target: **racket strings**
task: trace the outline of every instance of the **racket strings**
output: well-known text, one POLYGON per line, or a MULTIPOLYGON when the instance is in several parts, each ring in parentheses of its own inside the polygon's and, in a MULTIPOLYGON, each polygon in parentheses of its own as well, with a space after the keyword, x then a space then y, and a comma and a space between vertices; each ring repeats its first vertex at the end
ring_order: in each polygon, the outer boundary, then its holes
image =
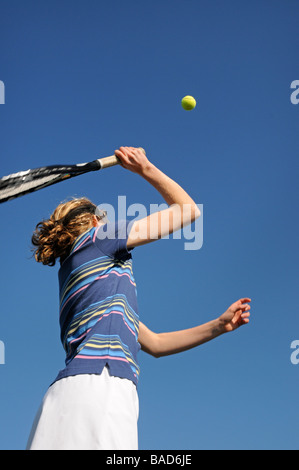
POLYGON ((12 182, 8 184, 3 187, 0 182, 0 202, 4 202, 9 199, 20 195, 20 194, 24 195, 25 194, 33 191, 36 189, 41 189, 46 187, 51 184, 53 184, 57 181, 57 182, 61 180, 61 177, 54 175, 49 175, 51 176, 40 178, 38 180, 38 185, 34 180, 19 182, 17 186, 12 182))
POLYGON ((16 198, 31 192, 39 190, 51 185, 70 178, 101 169, 101 163, 98 159, 92 162, 74 165, 63 165, 43 167, 41 168, 24 171, 6 176, 0 179, 0 203, 16 198))

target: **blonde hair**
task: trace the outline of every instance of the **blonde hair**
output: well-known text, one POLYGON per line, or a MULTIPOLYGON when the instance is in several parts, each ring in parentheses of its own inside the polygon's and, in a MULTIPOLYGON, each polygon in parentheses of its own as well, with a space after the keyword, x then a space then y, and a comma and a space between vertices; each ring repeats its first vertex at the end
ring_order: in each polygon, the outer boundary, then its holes
POLYGON ((69 254, 72 246, 77 237, 91 228, 93 215, 95 215, 96 207, 88 198, 76 198, 67 202, 61 203, 55 210, 49 219, 39 222, 32 236, 32 241, 35 260, 45 265, 54 266, 58 257, 62 263, 69 254))

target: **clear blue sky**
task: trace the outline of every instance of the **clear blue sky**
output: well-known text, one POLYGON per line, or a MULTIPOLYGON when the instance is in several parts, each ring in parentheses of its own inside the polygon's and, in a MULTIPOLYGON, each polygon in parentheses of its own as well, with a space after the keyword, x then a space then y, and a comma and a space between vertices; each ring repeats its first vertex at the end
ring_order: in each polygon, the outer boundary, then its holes
MULTIPOLYGON (((47 164, 84 162, 110 154, 121 145, 143 146, 152 162, 181 184, 204 208, 204 242, 201 251, 185 251, 183 240, 163 240, 133 252, 141 320, 156 332, 188 328, 213 319, 241 296, 252 297, 252 321, 250 326, 181 355, 158 359, 140 353, 141 375, 139 387, 140 404, 139 437, 140 449, 298 449, 298 387, 299 367, 290 363, 291 342, 299 339, 298 300, 298 155, 299 105, 292 105, 290 83, 299 79, 298 52, 299 47, 298 24, 299 5, 297 0, 199 0, 103 1, 87 0, 39 1, 1 0, 0 29, 0 79, 5 83, 6 103, 0 106, 0 135, 1 175, 47 164), (193 112, 185 112, 179 103, 185 94, 193 94, 198 104, 193 112)), ((49 215, 59 202, 70 196, 88 196, 95 202, 117 204, 117 195, 127 195, 127 203, 162 203, 160 196, 142 179, 120 168, 113 168, 101 173, 90 174, 8 203, 1 205, 1 288, 0 339, 5 345, 5 365, 0 365, 0 449, 23 449, 37 408, 48 386, 64 364, 64 353, 59 340, 57 282, 57 269, 40 266, 31 259, 30 238, 36 223, 49 215)))

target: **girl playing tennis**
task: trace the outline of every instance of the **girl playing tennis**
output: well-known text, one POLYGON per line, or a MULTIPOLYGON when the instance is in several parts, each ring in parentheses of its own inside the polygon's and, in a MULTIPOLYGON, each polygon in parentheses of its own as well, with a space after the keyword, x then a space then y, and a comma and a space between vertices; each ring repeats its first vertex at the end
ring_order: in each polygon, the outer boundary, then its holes
POLYGON ((160 238, 193 222, 200 214, 196 204, 182 188, 152 164, 140 149, 129 147, 122 147, 115 152, 123 167, 141 176, 157 190, 168 204, 168 208, 131 224, 127 220, 108 224, 92 202, 85 198, 75 199, 59 205, 49 219, 38 224, 32 238, 35 249, 35 259, 45 265, 53 266, 60 259, 59 279, 61 340, 66 353, 66 366, 59 373, 47 391, 36 417, 26 449, 39 450, 138 450, 137 424, 139 411, 137 388, 139 373, 137 354, 140 349, 156 357, 178 353, 200 345, 226 332, 232 331, 249 322, 250 298, 243 298, 232 304, 226 312, 214 321, 187 330, 169 333, 155 334, 139 321, 135 281, 133 276, 131 250, 136 247, 147 243, 160 238))

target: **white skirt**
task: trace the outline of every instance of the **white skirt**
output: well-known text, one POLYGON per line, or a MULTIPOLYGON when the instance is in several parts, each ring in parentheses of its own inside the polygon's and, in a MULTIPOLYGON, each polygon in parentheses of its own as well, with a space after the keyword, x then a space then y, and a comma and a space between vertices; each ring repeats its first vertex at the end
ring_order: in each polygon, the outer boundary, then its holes
POLYGON ((101 375, 90 374, 73 376, 62 379, 53 384, 48 390, 36 416, 28 442, 26 450, 138 450, 138 435, 137 424, 139 413, 139 404, 137 390, 135 384, 129 380, 111 376, 105 366, 101 375))

